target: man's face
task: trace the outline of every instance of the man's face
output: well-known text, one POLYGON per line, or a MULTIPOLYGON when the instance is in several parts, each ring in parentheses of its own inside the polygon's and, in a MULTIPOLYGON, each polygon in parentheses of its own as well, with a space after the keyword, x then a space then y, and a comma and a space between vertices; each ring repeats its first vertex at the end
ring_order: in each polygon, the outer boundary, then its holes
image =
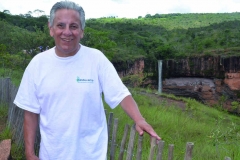
POLYGON ((55 12, 55 18, 53 22, 53 26, 49 26, 50 30, 50 35, 54 38, 56 47, 56 54, 61 57, 66 57, 75 55, 79 49, 79 42, 82 37, 83 39, 83 31, 81 28, 81 24, 79 18, 80 16, 78 12, 74 10, 68 9, 61 9, 55 12))

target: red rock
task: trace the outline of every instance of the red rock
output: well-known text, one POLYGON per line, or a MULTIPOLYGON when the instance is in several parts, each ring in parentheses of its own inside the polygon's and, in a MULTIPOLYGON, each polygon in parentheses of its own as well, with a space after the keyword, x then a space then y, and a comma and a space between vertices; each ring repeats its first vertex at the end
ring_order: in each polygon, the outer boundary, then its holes
POLYGON ((240 90, 240 73, 226 73, 225 76, 226 78, 224 79, 224 83, 228 85, 231 90, 240 90))

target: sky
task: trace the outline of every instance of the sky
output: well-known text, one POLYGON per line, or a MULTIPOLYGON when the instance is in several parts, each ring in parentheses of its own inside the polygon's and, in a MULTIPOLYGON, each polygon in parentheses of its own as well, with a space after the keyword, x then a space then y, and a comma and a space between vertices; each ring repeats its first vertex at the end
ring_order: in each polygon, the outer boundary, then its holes
MULTIPOLYGON (((93 18, 108 17, 113 16, 121 18, 137 18, 140 16, 144 17, 147 14, 155 15, 156 13, 160 14, 177 13, 225 13, 240 12, 240 0, 71 0, 82 6, 85 12, 86 19, 93 18)), ((60 0, 0 0, 0 11, 9 10, 12 15, 26 14, 30 11, 33 12, 33 16, 37 16, 37 14, 34 14, 34 10, 38 9, 44 11, 45 15, 49 15, 50 10, 53 5, 60 0)))

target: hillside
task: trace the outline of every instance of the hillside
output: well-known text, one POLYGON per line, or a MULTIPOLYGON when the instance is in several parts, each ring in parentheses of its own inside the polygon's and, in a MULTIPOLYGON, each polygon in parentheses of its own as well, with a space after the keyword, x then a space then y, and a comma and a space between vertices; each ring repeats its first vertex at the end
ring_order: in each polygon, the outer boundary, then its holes
MULTIPOLYGON (((100 19, 91 19, 87 21, 87 25, 91 29, 89 33, 93 32, 101 31, 107 35, 109 40, 115 42, 121 48, 117 54, 116 52, 114 60, 118 59, 125 52, 125 48, 128 48, 128 55, 140 54, 148 58, 153 57, 157 59, 163 59, 177 57, 188 56, 206 53, 211 54, 210 50, 219 50, 229 48, 234 54, 236 53, 232 47, 238 47, 239 42, 239 31, 238 27, 240 24, 240 13, 226 13, 212 14, 175 14, 163 15, 159 17, 153 17, 134 19, 102 18, 100 19)), ((101 39, 100 35, 95 36, 101 39)), ((131 58, 128 56, 124 58, 126 59, 131 58)))
MULTIPOLYGON (((237 13, 214 13, 192 14, 162 14, 148 15, 136 19, 132 19, 109 17, 94 19, 87 19, 86 22, 85 35, 81 42, 83 44, 92 47, 100 49, 113 63, 117 63, 121 62, 121 68, 128 68, 128 63, 138 59, 143 59, 144 57, 145 65, 144 72, 152 72, 153 69, 157 68, 157 60, 160 59, 164 60, 167 59, 204 55, 239 55, 240 33, 239 35, 240 17, 240 13, 236 12, 237 13)), ((1 31, 0 36, 0 44, 6 46, 6 51, 12 55, 16 54, 23 50, 28 50, 37 49, 32 55, 33 56, 39 52, 37 47, 42 46, 54 46, 53 40, 49 35, 47 24, 47 16, 44 17, 18 16, 20 23, 14 23, 17 15, 11 15, 1 12, 0 17, 0 27, 1 31), (40 23, 35 23, 38 19, 40 23)))

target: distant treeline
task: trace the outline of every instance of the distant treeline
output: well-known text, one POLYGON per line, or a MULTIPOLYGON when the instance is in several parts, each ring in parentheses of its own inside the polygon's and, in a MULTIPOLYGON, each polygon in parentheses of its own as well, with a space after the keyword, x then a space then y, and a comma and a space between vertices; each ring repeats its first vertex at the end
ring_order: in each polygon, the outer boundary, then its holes
MULTIPOLYGON (((139 16, 138 18, 134 19, 111 17, 106 17, 94 19, 87 19, 84 37, 81 42, 82 44, 99 49, 104 52, 109 59, 114 62, 128 62, 141 58, 145 58, 145 72, 153 72, 157 67, 157 59, 174 59, 189 56, 216 55, 226 56, 239 54, 240 38, 240 13, 236 12, 234 13, 200 13, 182 14, 178 13, 166 14, 158 14, 152 15, 148 14, 144 17, 139 16)), ((23 50, 29 51, 40 46, 54 46, 53 40, 49 35, 47 24, 48 16, 44 15, 37 17, 31 16, 31 14, 19 15, 12 15, 6 11, 0 13, 0 44, 5 47, 4 51, 0 47, 0 52, 7 52, 10 55, 21 54, 23 50)), ((36 54, 35 52, 30 57, 36 54)))

